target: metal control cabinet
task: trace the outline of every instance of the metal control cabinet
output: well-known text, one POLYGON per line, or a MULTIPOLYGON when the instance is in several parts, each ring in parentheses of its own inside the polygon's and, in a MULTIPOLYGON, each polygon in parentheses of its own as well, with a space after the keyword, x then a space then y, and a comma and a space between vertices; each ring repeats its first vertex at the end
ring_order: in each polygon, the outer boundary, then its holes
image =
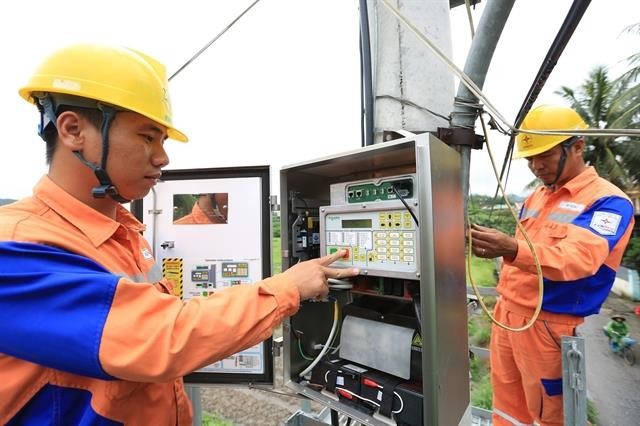
MULTIPOLYGON (((158 266, 158 273, 174 282, 174 294, 185 300, 200 297, 207 297, 210 293, 238 285, 250 285, 271 275, 271 215, 269 199, 270 166, 226 168, 169 170, 163 172, 162 181, 143 199, 132 202, 132 212, 147 225, 144 236, 151 244, 158 266), (196 220, 184 221, 196 211, 201 199, 212 201, 223 201, 210 211, 211 217, 205 215, 196 220), (217 199, 216 194, 225 196, 217 199)), ((263 342, 204 367, 184 377, 186 382, 195 384, 274 385, 274 375, 272 341, 268 339, 263 342)))
MULTIPOLYGON (((414 188, 411 200, 417 223, 398 222, 400 241, 414 242, 417 250, 406 255, 404 265, 397 266, 393 275, 414 284, 419 294, 415 316, 419 319, 422 341, 420 369, 423 405, 422 422, 429 425, 458 425, 469 405, 469 364, 467 336, 466 295, 464 256, 464 217, 459 154, 429 133, 376 145, 337 155, 286 167, 281 170, 282 266, 286 269, 299 261, 329 253, 333 243, 327 229, 326 215, 347 210, 349 206, 332 201, 332 190, 346 182, 372 181, 379 182, 394 176, 413 176, 414 188)), ((285 385, 291 389, 366 424, 394 424, 394 420, 365 413, 302 380, 298 375, 311 362, 304 356, 299 334, 303 329, 305 342, 324 342, 331 328, 332 312, 328 307, 329 303, 304 302, 297 314, 284 323, 284 363, 285 385)), ((366 203, 362 209, 371 208, 375 210, 370 216, 354 216, 348 224, 363 226, 373 223, 380 227, 383 214, 398 210, 398 202, 366 203)), ((364 305, 369 302, 351 290, 330 292, 342 309, 357 299, 364 305)), ((385 281, 384 265, 373 262, 372 282, 385 281)), ((364 273, 368 273, 365 257, 360 252, 349 254, 364 273)), ((405 303, 400 296, 389 295, 383 302, 388 304, 405 303)), ((367 342, 374 351, 378 342, 367 342)), ((347 265, 338 261, 334 266, 347 265)))

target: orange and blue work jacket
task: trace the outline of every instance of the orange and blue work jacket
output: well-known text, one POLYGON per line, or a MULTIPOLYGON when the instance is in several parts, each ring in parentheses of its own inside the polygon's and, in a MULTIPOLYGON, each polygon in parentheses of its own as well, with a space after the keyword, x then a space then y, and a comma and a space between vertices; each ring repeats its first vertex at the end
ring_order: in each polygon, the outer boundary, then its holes
MULTIPOLYGON (((544 294, 541 319, 546 317, 563 323, 576 324, 581 323, 583 317, 597 313, 610 292, 619 265, 633 228, 633 207, 627 196, 614 185, 599 177, 593 167, 589 168, 555 191, 540 186, 525 202, 520 212, 520 221, 532 242, 541 265, 544 282, 544 294)), ((519 250, 513 260, 505 260, 497 290, 504 308, 522 315, 531 316, 538 300, 538 280, 532 252, 519 230, 516 235, 519 250)))
POLYGON ((33 196, 0 209, 0 424, 17 425, 95 425, 191 425, 192 412, 183 387, 182 376, 266 339, 282 318, 295 312, 299 305, 299 292, 281 275, 251 285, 236 286, 213 295, 184 302, 170 294, 171 283, 162 279, 146 241, 140 236, 143 226, 121 206, 115 220, 102 215, 65 192, 46 176, 35 188, 33 196))

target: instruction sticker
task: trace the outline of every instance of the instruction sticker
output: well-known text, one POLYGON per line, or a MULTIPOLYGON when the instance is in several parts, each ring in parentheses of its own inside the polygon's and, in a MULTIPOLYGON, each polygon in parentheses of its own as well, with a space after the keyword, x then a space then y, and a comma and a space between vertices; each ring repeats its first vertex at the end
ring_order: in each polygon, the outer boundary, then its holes
POLYGON ((591 228, 595 230, 602 235, 615 235, 617 231, 622 218, 621 215, 609 212, 601 211, 596 211, 593 215, 590 225, 591 228))
POLYGON ((174 285, 174 294, 177 296, 182 298, 183 292, 183 259, 179 258, 164 258, 162 261, 162 272, 163 278, 173 281, 174 285))

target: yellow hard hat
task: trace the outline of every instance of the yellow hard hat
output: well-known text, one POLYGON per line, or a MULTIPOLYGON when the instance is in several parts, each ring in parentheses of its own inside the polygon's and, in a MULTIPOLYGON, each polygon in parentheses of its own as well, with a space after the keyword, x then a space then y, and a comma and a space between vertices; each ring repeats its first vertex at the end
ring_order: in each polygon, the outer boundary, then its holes
POLYGON ((185 134, 173 127, 170 101, 165 67, 154 59, 140 52, 130 49, 88 44, 78 44, 61 49, 46 59, 36 71, 27 84, 19 90, 20 96, 34 104, 38 95, 44 93, 70 95, 99 101, 123 109, 138 113, 166 127, 169 138, 184 142, 188 140, 185 134))
MULTIPOLYGON (((567 107, 551 105, 541 105, 531 110, 526 116, 520 127, 525 130, 575 130, 588 128, 588 126, 578 113, 572 109, 567 107)), ((523 133, 518 133, 516 140, 516 148, 513 158, 521 158, 530 157, 545 152, 571 137, 564 135, 543 135, 523 133)))

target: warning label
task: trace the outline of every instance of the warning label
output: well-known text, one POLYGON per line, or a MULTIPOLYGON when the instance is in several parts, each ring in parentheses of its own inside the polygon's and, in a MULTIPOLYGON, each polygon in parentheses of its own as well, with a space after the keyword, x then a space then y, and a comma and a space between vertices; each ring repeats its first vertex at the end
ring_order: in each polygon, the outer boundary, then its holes
POLYGON ((420 334, 416 332, 413 338, 412 342, 412 346, 422 348, 423 342, 420 334))
POLYGON ((163 278, 170 280, 174 283, 174 294, 182 299, 183 293, 183 259, 179 258, 164 258, 162 261, 162 270, 163 278))

